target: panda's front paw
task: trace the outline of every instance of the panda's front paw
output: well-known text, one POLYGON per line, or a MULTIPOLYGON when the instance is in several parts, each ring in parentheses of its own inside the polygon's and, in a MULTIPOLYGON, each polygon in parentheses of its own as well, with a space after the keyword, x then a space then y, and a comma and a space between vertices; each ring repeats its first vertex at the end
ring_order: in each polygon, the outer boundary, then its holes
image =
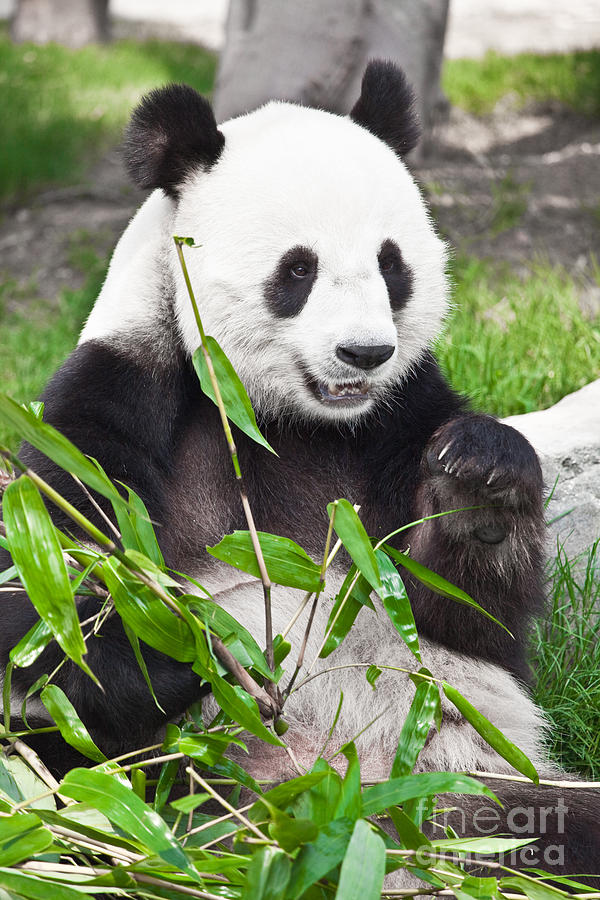
POLYGON ((526 518, 540 519, 543 485, 541 469, 533 448, 518 431, 488 416, 480 415, 468 415, 449 421, 435 433, 426 448, 423 462, 425 481, 436 512, 469 507, 480 507, 453 517, 454 522, 445 523, 445 527, 487 544, 499 544, 526 518))

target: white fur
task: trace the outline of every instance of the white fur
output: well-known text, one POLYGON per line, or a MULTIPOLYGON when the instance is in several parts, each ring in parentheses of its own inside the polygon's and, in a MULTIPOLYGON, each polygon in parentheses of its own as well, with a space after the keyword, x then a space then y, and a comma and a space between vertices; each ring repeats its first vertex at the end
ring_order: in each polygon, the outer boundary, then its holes
POLYGON ((382 396, 391 382, 402 378, 436 336, 447 308, 444 244, 436 236, 422 198, 408 170, 389 147, 348 118, 283 103, 270 103, 257 111, 224 124, 225 148, 213 171, 190 174, 177 206, 158 191, 147 200, 119 242, 103 289, 80 340, 117 335, 133 325, 148 328, 161 301, 155 288, 164 284, 161 268, 167 260, 176 285, 176 314, 185 346, 191 354, 199 344, 197 328, 171 235, 192 236, 201 247, 184 251, 206 331, 216 337, 239 373, 256 407, 307 418, 345 418, 368 411, 374 400, 352 407, 321 404, 306 387, 301 365, 318 381, 356 381, 357 371, 335 357, 338 344, 391 344, 397 348, 391 359, 366 376, 370 397, 382 396), (264 302, 264 287, 284 252, 296 245, 308 246, 318 255, 318 276, 308 301, 298 316, 277 319, 264 302), (377 259, 378 250, 387 238, 396 242, 414 274, 414 293, 402 311, 393 314, 377 259))
MULTIPOLYGON (((291 729, 286 736, 303 766, 309 768, 322 746, 335 716, 342 689, 344 696, 342 711, 328 751, 353 738, 376 717, 386 711, 357 742, 369 751, 361 754, 365 778, 380 778, 389 773, 401 729, 416 689, 405 672, 384 670, 377 682, 375 692, 366 679, 366 665, 359 668, 343 668, 318 676, 290 695, 283 714, 291 729)), ((544 747, 544 720, 541 712, 509 673, 496 665, 456 653, 430 640, 419 638, 423 663, 438 678, 445 680, 467 697, 469 701, 530 757, 534 765, 548 769, 544 747)), ((342 645, 330 657, 318 661, 312 671, 355 664, 380 664, 416 671, 420 665, 399 637, 374 594, 376 613, 365 607, 342 645)), ((470 770, 514 772, 511 766, 482 741, 470 726, 446 717, 440 732, 433 734, 419 758, 417 770, 470 770)), ((218 602, 249 629, 260 644, 264 646, 264 620, 261 583, 217 562, 202 581, 218 602)), ((333 596, 340 587, 344 572, 336 571, 328 575, 327 586, 318 607, 305 655, 305 667, 296 684, 300 683, 316 657, 327 626, 333 596)), ((277 586, 273 590, 273 632, 281 634, 297 609, 304 595, 292 589, 277 586)), ((284 664, 287 673, 281 683, 286 684, 293 670, 308 618, 308 608, 287 636, 294 649, 284 664)), ((442 710, 457 712, 442 694, 442 710)), ((266 771, 259 754, 256 771, 266 771)), ((283 753, 279 763, 285 768, 289 760, 283 753)))

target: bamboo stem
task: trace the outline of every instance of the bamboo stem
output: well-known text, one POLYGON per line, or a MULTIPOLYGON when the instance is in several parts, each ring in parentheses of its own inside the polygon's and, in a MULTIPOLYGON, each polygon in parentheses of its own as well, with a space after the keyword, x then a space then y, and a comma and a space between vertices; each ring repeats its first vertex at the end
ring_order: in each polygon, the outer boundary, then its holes
MULTIPOLYGON (((266 660, 270 670, 274 671, 274 660, 271 593, 272 584, 267 569, 244 483, 238 456, 229 421, 207 343, 207 337, 202 322, 183 252, 183 240, 175 235, 174 240, 180 264, 192 306, 201 341, 201 348, 206 364, 229 450, 242 504, 259 569, 263 590, 265 614, 265 624, 266 660)), ((267 683, 267 690, 274 703, 278 705, 278 693, 276 685, 272 681, 267 683)))

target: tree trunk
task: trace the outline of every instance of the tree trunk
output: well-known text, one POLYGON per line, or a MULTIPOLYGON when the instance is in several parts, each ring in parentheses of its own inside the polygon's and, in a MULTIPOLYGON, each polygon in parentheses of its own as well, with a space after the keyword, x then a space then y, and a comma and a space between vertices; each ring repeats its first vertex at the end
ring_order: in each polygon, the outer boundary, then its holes
POLYGON ((248 111, 273 98, 289 100, 342 113, 348 112, 359 95, 362 74, 369 58, 391 58, 403 67, 417 92, 421 121, 426 132, 442 98, 439 81, 449 0, 327 0, 304 0, 300 3, 277 0, 231 0, 226 32, 226 42, 220 61, 215 94, 216 115, 221 120, 248 111))
POLYGON ((108 12, 109 0, 19 0, 17 8, 11 24, 11 37, 16 42, 30 41, 39 44, 55 42, 71 47, 80 47, 90 43, 107 41, 109 37, 109 21, 108 12))

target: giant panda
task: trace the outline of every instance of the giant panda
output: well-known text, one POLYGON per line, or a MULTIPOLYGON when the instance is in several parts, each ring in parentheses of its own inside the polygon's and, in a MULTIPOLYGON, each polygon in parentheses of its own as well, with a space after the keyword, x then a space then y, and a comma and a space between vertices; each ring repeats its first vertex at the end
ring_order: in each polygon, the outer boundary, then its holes
MULTIPOLYGON (((76 348, 44 392, 45 418, 145 500, 169 566, 202 582, 217 601, 264 642, 262 593, 255 580, 212 559, 204 549, 235 529, 246 527, 217 410, 201 391, 190 360, 200 341, 172 237, 192 235, 199 246, 185 254, 206 330, 217 338, 247 388, 263 432, 278 454, 272 455, 235 429, 235 439, 257 528, 296 539, 317 560, 324 550, 328 502, 342 496, 357 505, 368 533, 378 538, 408 523, 449 509, 464 511, 427 521, 397 536, 392 543, 472 595, 510 630, 512 637, 472 609, 432 593, 418 582, 406 579, 426 667, 457 688, 548 776, 557 772, 545 759, 543 715, 530 698, 527 647, 531 619, 542 610, 543 514, 541 469, 533 449, 517 431, 471 409, 448 385, 430 350, 448 311, 447 253, 404 160, 419 138, 411 88, 395 64, 375 61, 366 68, 360 96, 348 117, 278 101, 217 126, 209 102, 187 86, 173 85, 149 93, 134 112, 123 144, 127 168, 136 185, 153 190, 118 242, 106 280, 76 348)), ((371 724, 358 740, 365 779, 386 778, 415 688, 404 674, 385 670, 373 691, 363 669, 343 668, 354 663, 383 663, 412 671, 415 661, 380 608, 362 610, 346 641, 314 670, 335 667, 291 695, 285 707, 289 744, 301 769, 310 767, 331 726, 342 690, 345 696, 332 741, 338 746, 371 724)), ((75 666, 67 662, 56 676, 99 746, 109 755, 152 743, 163 727, 201 697, 202 686, 189 667, 145 647, 148 668, 163 714, 154 702, 115 615, 88 642, 88 663, 104 685, 103 693, 75 666)), ((534 833, 544 832, 525 860, 556 872, 600 872, 600 846, 596 824, 600 805, 593 794, 493 781, 504 806, 497 830, 523 837, 514 809, 534 809, 534 833)), ((431 732, 417 768, 515 773, 444 700, 442 730, 431 732)), ((72 479, 33 448, 24 446, 21 458, 93 519, 96 513, 72 479)), ((2 658, 38 617, 23 593, 3 597, 2 658)), ((250 740, 250 772, 281 780, 295 773, 286 752, 250 740)), ((333 565, 305 654, 309 662, 316 655, 343 569, 333 565)), ((82 760, 52 734, 31 741, 56 775, 82 760)), ((13 672, 13 710, 18 710, 28 686, 61 657, 53 644, 32 667, 13 672)), ((298 592, 278 587, 273 594, 274 632, 283 631, 298 607, 298 592)), ((478 834, 474 801, 458 798, 457 832, 478 834)), ((49 724, 44 708, 29 702, 29 725, 49 724)), ((297 649, 307 622, 302 616, 288 635, 297 649)), ((81 620, 94 613, 96 600, 81 601, 81 620)))

